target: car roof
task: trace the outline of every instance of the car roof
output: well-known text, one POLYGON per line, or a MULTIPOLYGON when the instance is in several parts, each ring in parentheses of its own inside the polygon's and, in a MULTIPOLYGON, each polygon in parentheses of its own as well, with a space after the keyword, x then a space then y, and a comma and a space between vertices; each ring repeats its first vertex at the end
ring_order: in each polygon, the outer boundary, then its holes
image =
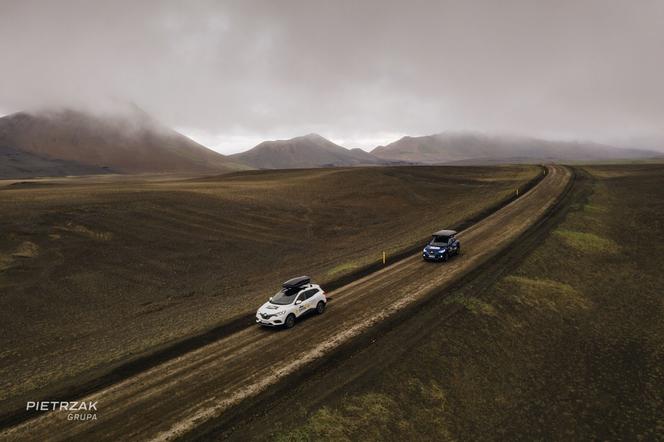
POLYGON ((453 230, 440 230, 436 232, 431 236, 453 236, 457 234, 457 231, 453 230))
POLYGON ((312 279, 308 276, 302 276, 294 278, 293 278, 283 283, 282 286, 284 288, 291 288, 302 287, 309 284, 311 280, 312 279))

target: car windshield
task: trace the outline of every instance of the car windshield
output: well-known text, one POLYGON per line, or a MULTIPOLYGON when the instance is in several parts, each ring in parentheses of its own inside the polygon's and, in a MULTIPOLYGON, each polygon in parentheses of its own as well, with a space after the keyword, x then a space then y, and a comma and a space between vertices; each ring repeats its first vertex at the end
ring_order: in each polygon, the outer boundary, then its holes
POLYGON ((291 288, 289 289, 282 289, 274 295, 270 301, 273 304, 280 305, 284 305, 291 304, 295 299, 300 290, 299 288, 291 288))
POLYGON ((434 236, 431 241, 429 245, 447 245, 450 237, 446 236, 434 236))

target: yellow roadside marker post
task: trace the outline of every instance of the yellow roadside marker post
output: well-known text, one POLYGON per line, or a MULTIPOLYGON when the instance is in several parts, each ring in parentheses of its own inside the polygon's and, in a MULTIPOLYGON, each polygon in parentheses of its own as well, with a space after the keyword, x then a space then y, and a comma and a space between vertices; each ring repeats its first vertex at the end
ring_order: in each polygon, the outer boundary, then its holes
POLYGON ((382 261, 384 265, 386 262, 386 255, 385 251, 383 251, 382 256, 382 261))
POLYGON ((516 193, 517 198, 519 194, 519 190, 517 187, 516 192, 516 193))

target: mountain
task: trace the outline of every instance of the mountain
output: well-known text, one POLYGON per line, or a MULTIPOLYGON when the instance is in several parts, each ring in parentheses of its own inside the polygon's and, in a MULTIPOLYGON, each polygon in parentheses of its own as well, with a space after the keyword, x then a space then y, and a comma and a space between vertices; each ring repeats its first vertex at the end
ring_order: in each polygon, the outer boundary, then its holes
POLYGON ((332 142, 317 134, 311 134, 286 140, 264 141, 248 151, 228 156, 232 159, 255 168, 272 169, 312 168, 367 165, 387 164, 391 161, 378 158, 360 149, 347 149, 332 142))
POLYGON ((439 134, 416 137, 404 137, 399 140, 385 146, 378 146, 370 154, 387 160, 416 162, 428 164, 452 163, 459 164, 471 164, 512 163, 542 161, 601 161, 627 159, 643 159, 661 157, 660 153, 645 150, 623 149, 595 143, 550 141, 526 137, 508 136, 490 136, 478 133, 462 132, 447 132, 439 134))
POLYGON ((76 175, 82 175, 101 174, 114 172, 108 168, 89 166, 71 161, 50 159, 12 148, 0 145, 0 179, 11 179, 76 175))
MULTIPOLYGON (((206 148, 174 130, 161 125, 142 111, 134 109, 125 114, 97 115, 74 110, 63 110, 34 113, 18 113, 0 118, 0 164, 19 164, 25 176, 43 175, 43 168, 54 173, 70 174, 87 173, 91 171, 113 171, 119 173, 153 173, 168 172, 191 173, 217 173, 233 170, 239 167, 224 156, 206 148)), ((7 165, 0 169, 0 177, 11 172, 7 165)))

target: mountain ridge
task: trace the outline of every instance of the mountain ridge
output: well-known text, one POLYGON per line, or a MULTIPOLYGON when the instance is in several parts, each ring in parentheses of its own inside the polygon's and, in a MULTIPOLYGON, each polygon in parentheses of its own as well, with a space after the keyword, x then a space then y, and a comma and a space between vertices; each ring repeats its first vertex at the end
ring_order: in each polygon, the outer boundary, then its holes
POLYGON ((60 109, 52 111, 32 112, 19 112, 0 118, 0 146, 11 150, 14 156, 23 155, 24 159, 37 157, 47 161, 63 161, 94 169, 113 170, 119 173, 216 173, 235 170, 239 167, 225 156, 213 151, 178 132, 160 124, 145 113, 137 110, 129 114, 111 114, 102 116, 71 109, 60 109))
POLYGON ((65 108, 36 112, 20 112, 0 117, 0 178, 15 178, 114 173, 128 174, 147 173, 184 173, 216 175, 249 168, 266 169, 283 169, 421 164, 488 164, 546 162, 603 161, 663 158, 664 154, 654 151, 621 148, 592 142, 554 141, 516 135, 489 135, 479 132, 444 132, 423 136, 405 136, 384 146, 378 146, 369 152, 358 148, 347 149, 315 133, 282 140, 266 140, 246 151, 226 156, 216 152, 161 124, 137 106, 131 106, 127 112, 97 114, 65 108))
POLYGON ((278 169, 332 167, 371 165, 388 165, 391 161, 377 158, 369 153, 360 149, 347 149, 315 133, 305 135, 283 140, 264 141, 247 151, 228 156, 229 158, 260 169, 278 169))
POLYGON ((592 142, 568 141, 554 141, 522 136, 508 135, 500 135, 492 136, 477 132, 443 132, 436 134, 416 137, 406 136, 384 146, 378 146, 372 150, 371 154, 380 158, 396 161, 408 161, 426 164, 439 164, 464 162, 469 163, 475 160, 483 162, 512 162, 517 159, 521 162, 544 161, 601 161, 625 159, 645 159, 663 157, 661 153, 653 151, 621 148, 592 142))

